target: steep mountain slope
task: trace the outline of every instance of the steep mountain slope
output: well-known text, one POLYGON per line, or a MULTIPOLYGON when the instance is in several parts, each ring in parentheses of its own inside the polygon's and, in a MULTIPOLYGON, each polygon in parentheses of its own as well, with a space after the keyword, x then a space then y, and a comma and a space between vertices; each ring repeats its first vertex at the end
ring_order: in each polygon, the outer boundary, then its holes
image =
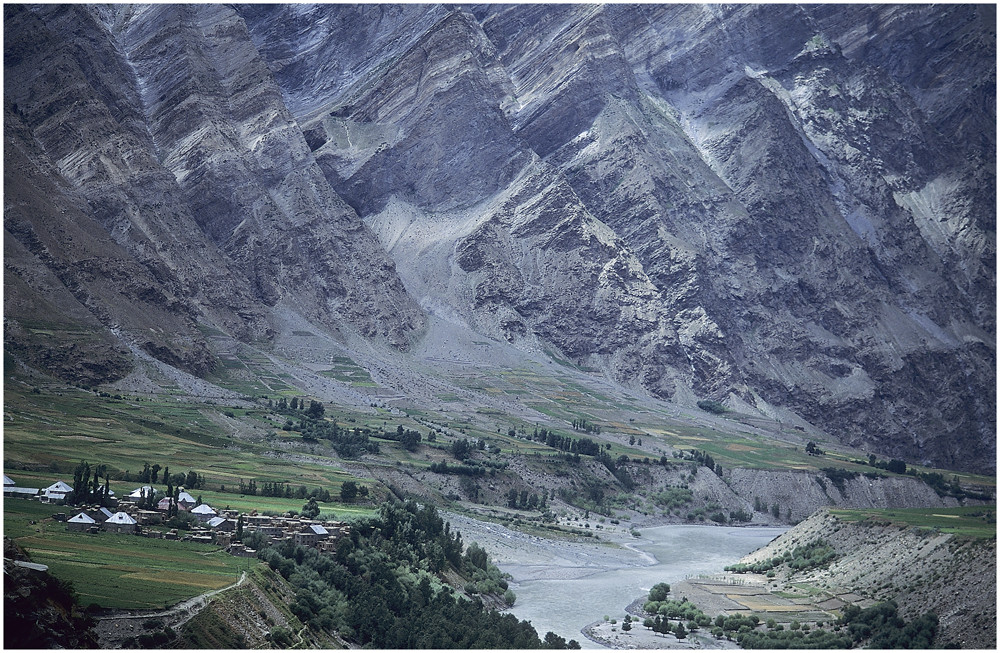
POLYGON ((833 438, 891 456, 957 468, 993 470, 995 441, 995 9, 983 6, 919 7, 723 6, 526 5, 5 7, 5 243, 7 348, 28 364, 94 383, 126 374, 132 349, 202 376, 212 369, 215 344, 202 335, 207 327, 269 347, 295 323, 330 335, 371 361, 384 343, 405 351, 446 323, 605 374, 614 383, 687 405, 705 397, 826 431, 833 438), (51 325, 41 324, 38 306, 53 306, 51 325))
MULTIPOLYGON (((273 331, 269 314, 281 302, 335 330, 340 326, 405 347, 423 320, 379 246, 354 213, 325 183, 297 128, 284 111, 277 88, 261 81, 269 75, 264 65, 253 66, 253 48, 238 17, 222 9, 49 7, 31 11, 16 6, 6 9, 5 135, 28 163, 7 168, 5 226, 44 219, 27 199, 13 207, 10 199, 41 183, 20 177, 31 164, 60 187, 74 213, 68 219, 87 232, 89 250, 110 249, 112 259, 97 276, 105 294, 90 300, 100 322, 128 346, 135 344, 164 361, 200 375, 213 366, 212 357, 194 322, 211 324, 241 339, 267 338, 273 331), (143 295, 118 289, 119 284, 153 286, 143 295), (160 303, 163 315, 150 312, 149 303, 160 303)), ((45 266, 77 272, 94 254, 72 249, 57 252, 47 249, 45 266)), ((10 248, 22 241, 15 229, 10 248)), ((52 223, 40 231, 61 232, 52 223)))
MULTIPOLYGON (((996 535, 972 536, 941 531, 937 528, 908 526, 905 521, 894 522, 895 512, 877 512, 860 521, 856 512, 820 510, 765 546, 743 558, 741 562, 751 564, 770 560, 810 544, 828 544, 836 555, 830 563, 799 571, 781 566, 775 591, 796 591, 800 588, 822 588, 827 597, 852 593, 871 602, 892 600, 899 606, 901 614, 910 619, 931 610, 939 617, 941 630, 936 643, 947 648, 996 648, 996 535)), ((987 510, 961 520, 963 526, 978 519, 982 531, 989 532, 996 519, 987 510)), ((930 515, 945 523, 957 515, 930 515)))

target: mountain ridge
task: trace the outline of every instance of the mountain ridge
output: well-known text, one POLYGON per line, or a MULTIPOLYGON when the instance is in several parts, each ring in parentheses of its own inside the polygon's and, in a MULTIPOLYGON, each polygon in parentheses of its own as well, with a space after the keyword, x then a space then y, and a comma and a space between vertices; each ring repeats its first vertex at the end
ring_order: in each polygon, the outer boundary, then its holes
POLYGON ((995 99, 984 91, 995 78, 995 8, 868 6, 841 14, 816 6, 236 6, 5 7, 5 296, 6 348, 25 364, 77 381, 112 381, 129 372, 132 347, 203 378, 217 365, 207 327, 244 342, 275 343, 288 309, 349 348, 368 340, 411 352, 439 317, 533 353, 548 352, 662 400, 689 403, 710 397, 786 420, 802 419, 851 446, 957 469, 993 470, 995 439, 995 99), (29 323, 43 297, 65 327, 54 340, 29 323), (45 178, 64 188, 55 207, 31 199, 45 178), (87 247, 57 245, 56 235, 83 224, 87 247), (57 341, 75 330, 90 333, 72 355, 57 341), (81 277, 95 250, 105 262, 81 277))

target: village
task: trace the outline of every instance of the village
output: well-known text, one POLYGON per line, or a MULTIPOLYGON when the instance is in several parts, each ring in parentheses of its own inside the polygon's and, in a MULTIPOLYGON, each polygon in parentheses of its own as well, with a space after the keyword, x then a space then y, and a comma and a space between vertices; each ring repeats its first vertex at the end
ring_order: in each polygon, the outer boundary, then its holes
MULTIPOLYGON (((299 517, 264 515, 252 510, 248 513, 225 509, 217 511, 206 503, 200 503, 181 487, 174 498, 165 497, 155 504, 155 509, 139 508, 144 498, 153 494, 153 487, 145 484, 121 499, 115 499, 114 492, 109 491, 109 499, 118 503, 115 510, 102 506, 84 507, 70 517, 68 513, 54 513, 54 519, 65 523, 68 531, 93 534, 104 532, 136 535, 145 537, 213 544, 223 547, 230 555, 255 558, 258 552, 241 542, 246 535, 255 534, 254 541, 268 543, 290 542, 327 553, 333 553, 338 539, 350 534, 350 525, 339 521, 325 521, 299 517), (193 519, 190 529, 156 528, 165 522, 171 508, 189 514, 193 519)), ((19 497, 57 505, 62 504, 72 489, 66 482, 58 481, 43 489, 19 487, 14 480, 4 475, 4 498, 19 497)))

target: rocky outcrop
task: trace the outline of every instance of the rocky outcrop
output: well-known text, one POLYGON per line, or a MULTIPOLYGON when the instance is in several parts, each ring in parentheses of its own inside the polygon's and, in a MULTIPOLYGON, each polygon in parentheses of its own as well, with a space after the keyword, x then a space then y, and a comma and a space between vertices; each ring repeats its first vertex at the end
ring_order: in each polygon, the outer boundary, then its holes
MULTIPOLYGON (((556 143, 534 143, 538 153, 561 168, 590 210, 622 236, 661 291, 681 334, 691 316, 696 337, 683 342, 692 359, 695 391, 719 397, 731 394, 766 411, 787 407, 814 423, 824 422, 845 441, 907 457, 927 457, 926 432, 945 433, 933 458, 956 465, 956 449, 970 431, 982 434, 981 446, 992 448, 993 421, 945 389, 961 382, 958 377, 979 379, 987 395, 994 386, 992 335, 991 293, 973 289, 995 287, 994 244, 986 204, 970 211, 957 208, 972 190, 951 173, 957 152, 926 118, 905 84, 912 78, 855 55, 846 57, 832 34, 824 34, 810 8, 745 6, 726 8, 684 6, 629 8, 564 8, 545 21, 532 6, 485 11, 482 20, 510 71, 525 119, 511 121, 533 143, 528 124, 549 110, 554 121, 570 105, 588 107, 581 94, 594 94, 581 77, 601 81, 612 61, 628 60, 632 75, 615 75, 589 125, 556 143), (557 46, 584 32, 605 46, 600 54, 577 47, 579 61, 557 46), (518 73, 548 50, 554 71, 547 77, 518 73), (902 376, 910 389, 904 410, 890 390, 902 376), (950 229, 960 230, 974 245, 954 247, 950 229), (931 216, 953 202, 957 213, 945 220, 931 216), (926 366, 957 371, 937 376, 916 371, 926 366), (606 29, 616 38, 599 40, 591 33, 606 29), (956 274, 948 260, 969 260, 956 274), (979 271, 973 283, 966 274, 970 267, 979 271)), ((971 15, 959 41, 984 37, 981 19, 971 15)), ((902 37, 892 30, 867 36, 869 43, 902 37)), ((996 114, 990 101, 977 104, 988 116, 996 114)), ((963 45, 947 43, 948 59, 963 45)))
MULTIPOLYGON (((5 90, 6 187, 10 210, 5 211, 5 254, 23 247, 36 257, 28 267, 49 269, 90 316, 81 315, 68 299, 60 309, 102 335, 74 351, 46 346, 42 339, 23 346, 34 362, 69 379, 85 375, 92 383, 116 379, 129 367, 122 349, 134 348, 199 376, 210 371, 215 363, 197 324, 210 324, 240 339, 266 340, 274 333, 270 313, 282 299, 294 300, 297 311, 334 331, 355 332, 405 348, 423 321, 419 311, 406 294, 387 256, 351 209, 329 188, 237 14, 222 8, 48 7, 6 9, 5 90), (93 374, 63 370, 53 360, 92 358, 93 374)), ((8 295, 5 313, 25 332, 24 293, 53 293, 30 280, 8 295)))
POLYGON ((758 500, 766 511, 777 506, 780 517, 793 522, 804 519, 822 507, 833 506, 848 508, 904 508, 930 506, 950 507, 960 505, 953 497, 940 497, 924 482, 916 478, 880 476, 869 477, 862 475, 835 483, 823 474, 739 468, 734 468, 725 474, 730 490, 752 505, 758 500))

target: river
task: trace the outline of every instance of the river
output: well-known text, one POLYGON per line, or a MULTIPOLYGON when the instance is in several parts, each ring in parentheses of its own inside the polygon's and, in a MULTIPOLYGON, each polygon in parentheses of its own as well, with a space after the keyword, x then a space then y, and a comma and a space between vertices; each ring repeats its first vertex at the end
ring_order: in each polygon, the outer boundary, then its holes
MULTIPOLYGON (((568 640, 575 639, 585 648, 604 648, 581 635, 583 627, 608 615, 621 620, 626 606, 658 582, 674 583, 690 576, 720 572, 726 566, 770 541, 786 529, 769 527, 733 527, 686 525, 670 525, 643 529, 640 538, 625 543, 626 549, 605 545, 562 545, 537 538, 525 538, 500 527, 493 527, 504 541, 493 558, 500 568, 513 576, 512 588, 518 597, 511 611, 517 617, 531 622, 540 635, 552 631, 568 640)), ((490 537, 483 543, 489 552, 490 537)))

